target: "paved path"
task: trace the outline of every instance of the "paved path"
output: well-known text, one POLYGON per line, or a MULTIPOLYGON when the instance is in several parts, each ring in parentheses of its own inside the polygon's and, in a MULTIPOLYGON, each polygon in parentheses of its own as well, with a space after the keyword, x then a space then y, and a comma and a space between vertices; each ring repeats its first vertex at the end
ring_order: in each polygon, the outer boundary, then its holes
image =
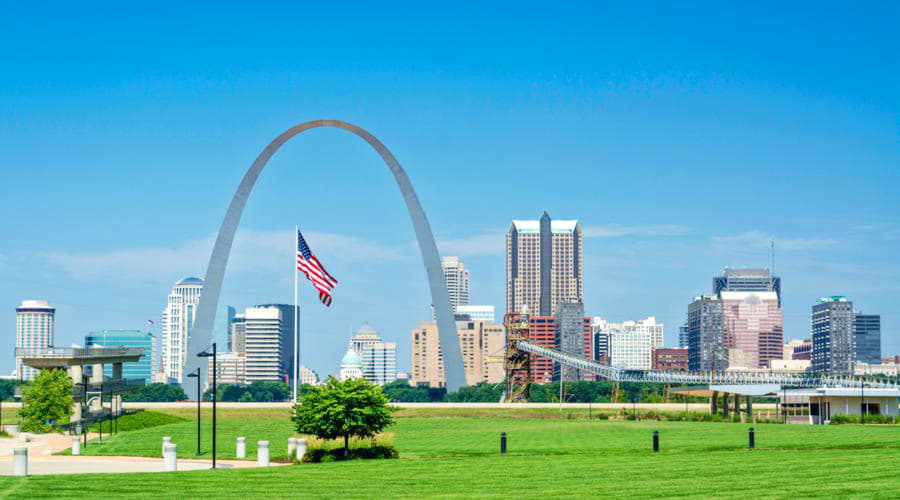
MULTIPOLYGON (((13 448, 23 446, 29 449, 29 475, 102 473, 162 472, 165 468, 162 458, 120 456, 58 456, 53 453, 67 449, 71 446, 71 437, 59 434, 43 434, 29 435, 29 442, 25 442, 24 435, 18 435, 12 438, 0 439, 0 475, 12 475, 12 464, 13 448)), ((209 459, 179 459, 177 465, 179 471, 208 469, 212 466, 209 459)), ((244 460, 217 460, 217 468, 236 468, 257 467, 256 461, 244 460)), ((272 466, 289 465, 272 462, 272 466)), ((96 435, 89 435, 92 439, 96 435)))

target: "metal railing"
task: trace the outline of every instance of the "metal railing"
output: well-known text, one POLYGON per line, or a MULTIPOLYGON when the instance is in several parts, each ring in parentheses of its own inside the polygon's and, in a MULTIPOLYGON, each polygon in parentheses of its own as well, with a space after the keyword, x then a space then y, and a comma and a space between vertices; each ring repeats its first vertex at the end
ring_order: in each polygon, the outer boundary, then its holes
POLYGON ((549 358, 556 362, 598 375, 605 379, 620 382, 652 382, 670 384, 739 384, 772 385, 807 388, 820 387, 860 388, 864 383, 866 388, 897 388, 896 384, 888 382, 865 380, 848 375, 811 373, 791 374, 763 371, 751 371, 679 372, 648 370, 627 370, 603 364, 598 362, 537 345, 527 341, 519 341, 515 346, 520 350, 539 356, 549 358))
POLYGON ((103 394, 103 395, 134 391, 139 389, 145 385, 145 380, 142 378, 131 378, 129 379, 123 379, 107 381, 100 383, 77 383, 73 388, 73 396, 75 399, 84 398, 86 390, 88 394, 103 394))
POLYGON ((78 358, 101 357, 132 356, 141 356, 145 354, 144 348, 140 348, 120 346, 112 347, 87 347, 83 348, 73 347, 66 348, 56 347, 26 348, 15 348, 15 356, 19 357, 34 358, 78 358))

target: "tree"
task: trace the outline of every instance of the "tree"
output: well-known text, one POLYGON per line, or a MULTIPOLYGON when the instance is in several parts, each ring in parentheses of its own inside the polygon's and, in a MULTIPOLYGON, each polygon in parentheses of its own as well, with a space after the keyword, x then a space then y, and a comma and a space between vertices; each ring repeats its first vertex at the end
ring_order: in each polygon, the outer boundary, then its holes
POLYGON ((73 398, 73 383, 65 370, 49 369, 40 371, 34 380, 32 385, 23 392, 23 407, 20 413, 23 431, 38 432, 50 432, 53 428, 46 422, 58 422, 62 423, 68 421, 72 414, 73 398))
POLYGON ((349 455, 349 440, 351 436, 366 438, 371 437, 388 427, 393 421, 391 413, 394 409, 388 406, 389 399, 382 393, 381 388, 360 378, 351 378, 341 382, 330 376, 323 386, 312 387, 293 408, 294 412, 293 420, 299 433, 312 434, 323 439, 335 439, 343 436, 345 455, 349 455))
POLYGON ((14 399, 15 388, 20 385, 23 385, 23 382, 18 380, 0 380, 0 401, 10 401, 14 399))
POLYGON ((123 400, 127 402, 170 402, 183 401, 188 399, 181 385, 175 384, 152 383, 144 386, 139 390, 133 393, 124 395, 123 400))

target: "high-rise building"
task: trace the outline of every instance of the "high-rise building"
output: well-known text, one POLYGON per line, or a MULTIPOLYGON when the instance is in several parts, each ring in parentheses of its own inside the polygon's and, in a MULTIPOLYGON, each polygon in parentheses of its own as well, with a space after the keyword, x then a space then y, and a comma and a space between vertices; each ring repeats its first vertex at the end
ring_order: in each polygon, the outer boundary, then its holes
POLYGON ((723 303, 717 295, 704 295, 695 298, 693 302, 688 306, 688 333, 689 367, 691 371, 725 370, 728 365, 728 352, 726 342, 723 303))
POLYGON ((383 385, 392 382, 396 379, 397 367, 397 347, 395 342, 379 342, 372 344, 364 345, 361 359, 362 365, 363 378, 372 383, 378 385, 383 385))
MULTIPOLYGON (((503 353, 505 347, 503 326, 481 321, 456 321, 464 365, 467 385, 474 385, 480 382, 499 383, 504 380, 503 353)), ((414 386, 445 387, 445 380, 443 366, 443 358, 440 348, 436 323, 432 322, 420 322, 418 326, 411 331, 412 367, 409 383, 414 386)))
POLYGON ((582 272, 583 254, 582 229, 577 220, 552 220, 545 211, 540 220, 514 220, 509 227, 506 244, 507 266, 506 294, 507 298, 506 310, 522 312, 525 307, 531 315, 547 317, 555 316, 558 304, 565 302, 583 302, 582 272))
POLYGON ((876 365, 881 362, 881 326, 880 315, 857 313, 854 314, 854 329, 856 352, 856 361, 858 362, 876 365))
POLYGON ((772 275, 769 269, 763 268, 725 268, 723 276, 713 277, 713 294, 718 295, 723 291, 742 292, 775 292, 779 299, 779 306, 780 308, 781 288, 781 279, 772 275))
MULTIPOLYGON (((137 330, 105 330, 89 332, 85 339, 85 347, 115 347, 140 348, 144 349, 144 355, 136 362, 124 362, 122 376, 126 378, 143 379, 147 385, 153 382, 153 369, 156 365, 157 339, 149 332, 137 330)), ((104 376, 112 377, 112 364, 105 364, 104 369, 104 376)))
POLYGON ((447 285, 449 295, 452 309, 456 314, 458 306, 469 305, 469 272, 465 267, 458 257, 452 256, 442 258, 442 264, 445 281, 447 285))
POLYGON ((593 356, 594 360, 607 365, 609 361, 609 330, 607 326, 607 322, 600 317, 592 317, 591 327, 594 345, 593 356))
MULTIPOLYGON (((216 372, 216 382, 217 386, 227 385, 231 384, 238 385, 243 385, 247 384, 246 371, 246 355, 242 352, 226 352, 222 353, 217 353, 215 366, 216 372)), ((214 369, 213 358, 209 356, 207 363, 207 373, 212 374, 214 369)), ((212 382, 212 376, 208 376, 206 380, 207 390, 212 382)))
POLYGON ((229 343, 230 331, 235 315, 235 308, 224 304, 220 304, 216 313, 211 341, 217 343, 217 351, 223 352, 230 351, 229 343))
POLYGON ((688 349, 688 326, 686 325, 679 326, 678 347, 682 349, 688 349))
MULTIPOLYGON (((559 351, 581 357, 585 357, 585 344, 584 311, 583 304, 579 302, 563 302, 558 305, 556 317, 556 347, 559 351)), ((582 374, 580 370, 556 363, 554 376, 555 380, 572 381, 581 380, 582 374)))
POLYGON ((610 331, 616 330, 621 331, 639 333, 646 333, 650 335, 652 340, 652 348, 662 348, 664 344, 664 324, 657 322, 655 317, 650 316, 642 320, 635 321, 629 320, 617 323, 607 321, 599 316, 592 318, 592 324, 595 330, 610 331))
MULTIPOLYGON (((537 345, 552 349, 559 349, 559 332, 557 328, 558 317, 530 316, 528 319, 529 341, 537 345)), ((560 373, 559 366, 549 358, 538 356, 531 356, 531 375, 534 382, 539 383, 547 383, 558 378, 560 373)), ((594 338, 590 317, 582 317, 582 328, 583 350, 578 356, 591 360, 594 355, 593 350, 594 338)), ((583 379, 592 380, 593 375, 581 373, 583 379)))
POLYGON ((718 294, 722 303, 726 340, 729 353, 729 368, 768 368, 770 360, 783 359, 783 315, 777 293, 773 291, 752 292, 723 290, 718 294))
POLYGON ((381 342, 381 339, 376 330, 375 330, 366 322, 354 335, 350 340, 350 346, 357 354, 361 358, 365 347, 381 342))
POLYGON ((379 385, 383 385, 396 379, 396 370, 397 366, 396 357, 397 348, 395 342, 383 342, 377 332, 367 322, 350 338, 349 347, 355 352, 361 363, 361 376, 370 382, 379 385))
POLYGON ((295 309, 295 306, 286 304, 262 304, 254 307, 259 308, 275 308, 279 310, 281 314, 281 327, 282 337, 281 344, 281 364, 282 380, 290 384, 293 384, 293 373, 294 357, 299 355, 299 346, 294 346, 294 323, 299 314, 299 307, 295 309))
POLYGON ((461 305, 456 308, 456 316, 465 316, 467 320, 482 321, 490 323, 495 323, 495 307, 492 305, 461 305))
POLYGON ((283 333, 282 326, 282 313, 280 308, 274 307, 255 307, 246 309, 244 314, 246 374, 246 382, 251 383, 257 381, 285 381, 285 374, 282 366, 283 333))
POLYGON ((615 367, 630 370, 651 370, 653 362, 652 355, 654 348, 654 342, 653 335, 646 331, 627 331, 616 329, 609 331, 609 364, 615 367))
POLYGON ((236 313, 232 321, 228 343, 228 352, 245 352, 245 317, 244 313, 236 313))
POLYGON ((181 383, 183 379, 184 364, 186 359, 188 341, 194 322, 197 306, 203 287, 203 280, 195 277, 188 277, 180 280, 174 285, 167 298, 167 302, 162 314, 162 363, 163 371, 169 381, 181 383))
POLYGON ((689 320, 686 332, 691 361, 691 369, 722 370, 729 368, 768 368, 770 360, 783 359, 783 314, 781 308, 781 280, 765 268, 726 268, 722 276, 713 277, 713 294, 697 298, 692 305, 695 316, 693 325, 689 320), (706 335, 703 339, 699 338, 701 326, 706 335), (692 344, 692 335, 698 344, 692 344))
MULTIPOLYGON (((17 321, 16 336, 16 350, 22 350, 40 349, 54 346, 54 332, 55 310, 46 300, 23 300, 20 306, 16 308, 17 321)), ((26 366, 22 361, 21 356, 16 354, 16 377, 20 380, 33 380, 39 370, 26 366)))
POLYGON ((852 302, 842 296, 831 296, 822 298, 812 308, 812 334, 813 338, 812 365, 812 371, 853 374, 856 356, 856 351, 854 329, 854 315, 852 302))

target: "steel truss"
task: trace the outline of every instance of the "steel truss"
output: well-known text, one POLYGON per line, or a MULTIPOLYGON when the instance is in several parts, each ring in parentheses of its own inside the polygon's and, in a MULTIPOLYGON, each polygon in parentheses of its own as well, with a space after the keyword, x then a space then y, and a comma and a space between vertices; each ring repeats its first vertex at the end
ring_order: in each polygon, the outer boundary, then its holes
POLYGON ((675 372, 647 370, 627 370, 606 365, 525 341, 520 341, 516 343, 516 349, 538 356, 549 358, 556 362, 593 373, 605 379, 617 382, 651 382, 669 384, 715 384, 756 385, 768 384, 800 388, 831 387, 858 388, 865 384, 865 388, 896 388, 896 384, 886 382, 866 380, 846 375, 812 373, 808 374, 789 374, 761 371, 751 371, 675 372))

